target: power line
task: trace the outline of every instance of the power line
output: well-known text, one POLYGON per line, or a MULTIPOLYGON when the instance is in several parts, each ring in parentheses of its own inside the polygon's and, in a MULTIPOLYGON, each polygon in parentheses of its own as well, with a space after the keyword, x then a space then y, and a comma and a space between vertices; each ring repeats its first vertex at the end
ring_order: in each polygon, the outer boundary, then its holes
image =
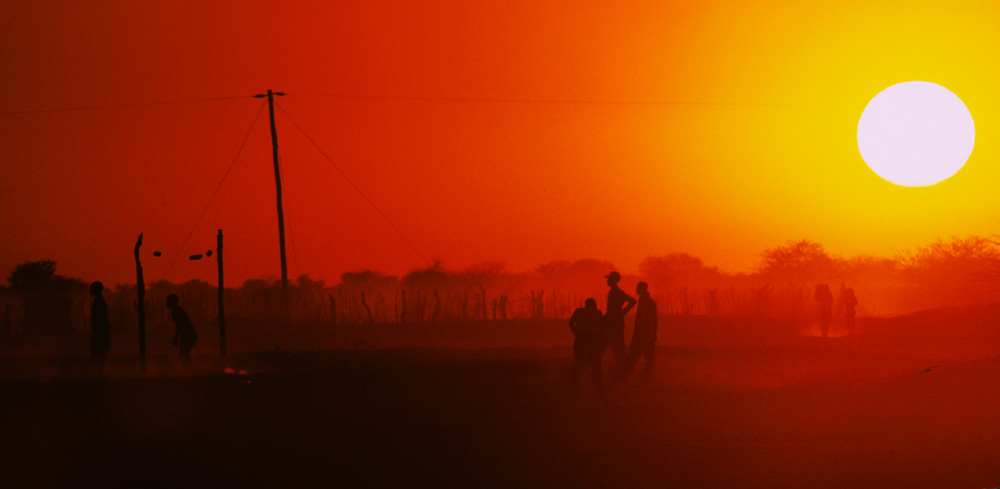
POLYGON ((399 96, 383 95, 316 94, 304 94, 288 93, 284 95, 293 96, 344 99, 379 100, 413 101, 456 102, 491 103, 542 104, 591 105, 637 105, 660 106, 748 106, 752 107, 793 106, 797 104, 755 103, 719 102, 666 101, 646 100, 611 100, 589 99, 550 99, 516 98, 466 97, 399 96))
MULTIPOLYGON (((644 100, 562 99, 506 98, 482 97, 449 97, 339 94, 303 94, 289 93, 283 95, 307 97, 368 100, 411 101, 488 103, 589 105, 636 105, 659 106, 745 106, 749 107, 794 106, 798 104, 758 103, 678 101, 644 100)), ((0 112, 0 116, 111 109, 120 108, 143 107, 232 100, 254 98, 254 96, 231 96, 195 99, 87 106, 20 110, 0 112)))
POLYGON ((7 115, 33 114, 59 112, 94 110, 122 108, 155 106, 216 101, 233 100, 237 99, 252 98, 251 96, 233 96, 231 97, 220 97, 197 99, 178 100, 170 101, 145 102, 135 103, 92 106, 71 107, 38 109, 0 112, 0 116, 7 115))
POLYGON ((422 260, 426 263, 431 263, 407 237, 388 217, 361 189, 332 159, 315 141, 287 112, 280 104, 274 103, 278 108, 288 119, 310 142, 320 153, 362 197, 379 215, 422 260))
POLYGON ((183 251, 184 247, 188 242, 212 204, 239 158, 248 140, 254 126, 264 108, 267 103, 262 103, 253 120, 234 158, 220 182, 199 217, 167 267, 160 279, 162 281, 175 263, 177 259, 183 251))

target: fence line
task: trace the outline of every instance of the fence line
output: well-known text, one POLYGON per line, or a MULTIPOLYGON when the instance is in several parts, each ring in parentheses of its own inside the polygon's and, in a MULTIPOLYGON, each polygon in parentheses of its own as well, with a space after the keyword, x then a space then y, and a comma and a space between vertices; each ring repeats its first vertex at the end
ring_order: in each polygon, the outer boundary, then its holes
MULTIPOLYGON (((504 290, 479 286, 463 287, 317 287, 290 288, 291 322, 299 324, 321 325, 354 324, 410 324, 465 321, 489 321, 515 319, 568 318, 575 308, 582 306, 587 295, 574 291, 551 289, 504 290)), ((653 295, 661 315, 803 319, 815 316, 817 307, 810 287, 764 285, 755 287, 679 288, 662 289, 653 295)), ((28 332, 79 333, 89 330, 90 297, 84 294, 61 297, 26 297, 6 293, 0 300, 0 336, 10 336, 28 332)), ((172 284, 156 283, 147 289, 147 324, 151 331, 174 328, 164 302, 168 294, 177 293, 181 298, 181 305, 197 325, 214 324, 218 317, 216 288, 203 283, 172 284)), ((225 290, 226 317, 234 320, 263 321, 281 326, 281 291, 273 283, 225 290)), ((136 325, 137 306, 134 286, 119 286, 105 292, 111 324, 126 328, 136 325)), ((881 287, 881 293, 859 290, 859 316, 892 310, 892 297, 914 300, 922 292, 912 287, 881 287)), ((606 294, 592 294, 603 311, 606 294)), ((922 307, 934 307, 932 302, 921 302, 922 307)))

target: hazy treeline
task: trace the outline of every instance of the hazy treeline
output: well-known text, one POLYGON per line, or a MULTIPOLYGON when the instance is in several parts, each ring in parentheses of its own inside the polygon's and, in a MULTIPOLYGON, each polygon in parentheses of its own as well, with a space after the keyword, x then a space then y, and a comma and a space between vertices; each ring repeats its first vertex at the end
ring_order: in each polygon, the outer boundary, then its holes
MULTIPOLYGON (((623 286, 628 292, 640 279, 648 282, 662 314, 752 317, 805 318, 815 314, 814 287, 827 282, 838 301, 843 287, 855 288, 861 315, 888 315, 923 309, 993 302, 997 301, 1000 246, 986 238, 974 237, 962 239, 940 240, 894 258, 864 256, 842 257, 827 253, 820 244, 804 240, 762 251, 757 269, 751 273, 726 273, 689 254, 677 253, 646 258, 635 274, 624 274, 623 286)), ((588 297, 595 297, 602 308, 606 291, 603 276, 617 267, 607 261, 588 259, 573 261, 552 261, 525 273, 508 272, 501 263, 489 263, 463 270, 450 270, 437 263, 399 277, 368 270, 344 273, 339 284, 329 285, 302 274, 289 287, 290 319, 282 316, 280 283, 272 279, 255 279, 225 290, 226 317, 235 324, 286 323, 329 325, 352 323, 410 323, 554 317, 566 317, 588 297)), ((0 335, 87 331, 90 299, 85 281, 56 275, 55 262, 45 261, 19 264, 7 277, 9 286, 0 287, 0 335)), ((164 302, 168 293, 180 294, 182 305, 197 324, 213 324, 218 317, 216 288, 210 283, 194 280, 181 284, 160 281, 147 285, 147 325, 153 330, 172 327, 164 302)), ((127 329, 136 323, 136 292, 133 284, 105 285, 111 323, 127 329)))

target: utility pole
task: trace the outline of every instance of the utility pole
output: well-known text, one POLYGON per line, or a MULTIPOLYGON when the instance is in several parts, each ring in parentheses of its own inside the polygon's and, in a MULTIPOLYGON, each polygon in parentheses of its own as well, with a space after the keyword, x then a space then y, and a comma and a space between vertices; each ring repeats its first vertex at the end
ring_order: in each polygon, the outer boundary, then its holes
POLYGON ((259 94, 252 96, 255 98, 267 98, 270 117, 270 125, 272 144, 276 187, 279 241, 282 284, 282 313, 284 317, 289 317, 288 281, 285 242, 281 179, 280 174, 278 152, 278 146, 275 122, 274 107, 274 96, 284 96, 284 92, 274 92, 269 89, 266 94, 259 94))

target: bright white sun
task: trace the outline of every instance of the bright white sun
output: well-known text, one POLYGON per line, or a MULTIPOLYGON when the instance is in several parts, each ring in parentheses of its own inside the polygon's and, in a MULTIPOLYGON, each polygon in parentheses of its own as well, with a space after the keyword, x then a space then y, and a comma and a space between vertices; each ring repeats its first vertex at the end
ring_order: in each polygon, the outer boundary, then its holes
POLYGON ((895 184, 908 187, 930 186, 951 177, 963 167, 973 150, 975 135, 974 121, 969 111, 961 99, 944 87, 931 82, 913 81, 890 86, 875 96, 864 109, 858 125, 857 139, 862 158, 877 175, 895 184))

